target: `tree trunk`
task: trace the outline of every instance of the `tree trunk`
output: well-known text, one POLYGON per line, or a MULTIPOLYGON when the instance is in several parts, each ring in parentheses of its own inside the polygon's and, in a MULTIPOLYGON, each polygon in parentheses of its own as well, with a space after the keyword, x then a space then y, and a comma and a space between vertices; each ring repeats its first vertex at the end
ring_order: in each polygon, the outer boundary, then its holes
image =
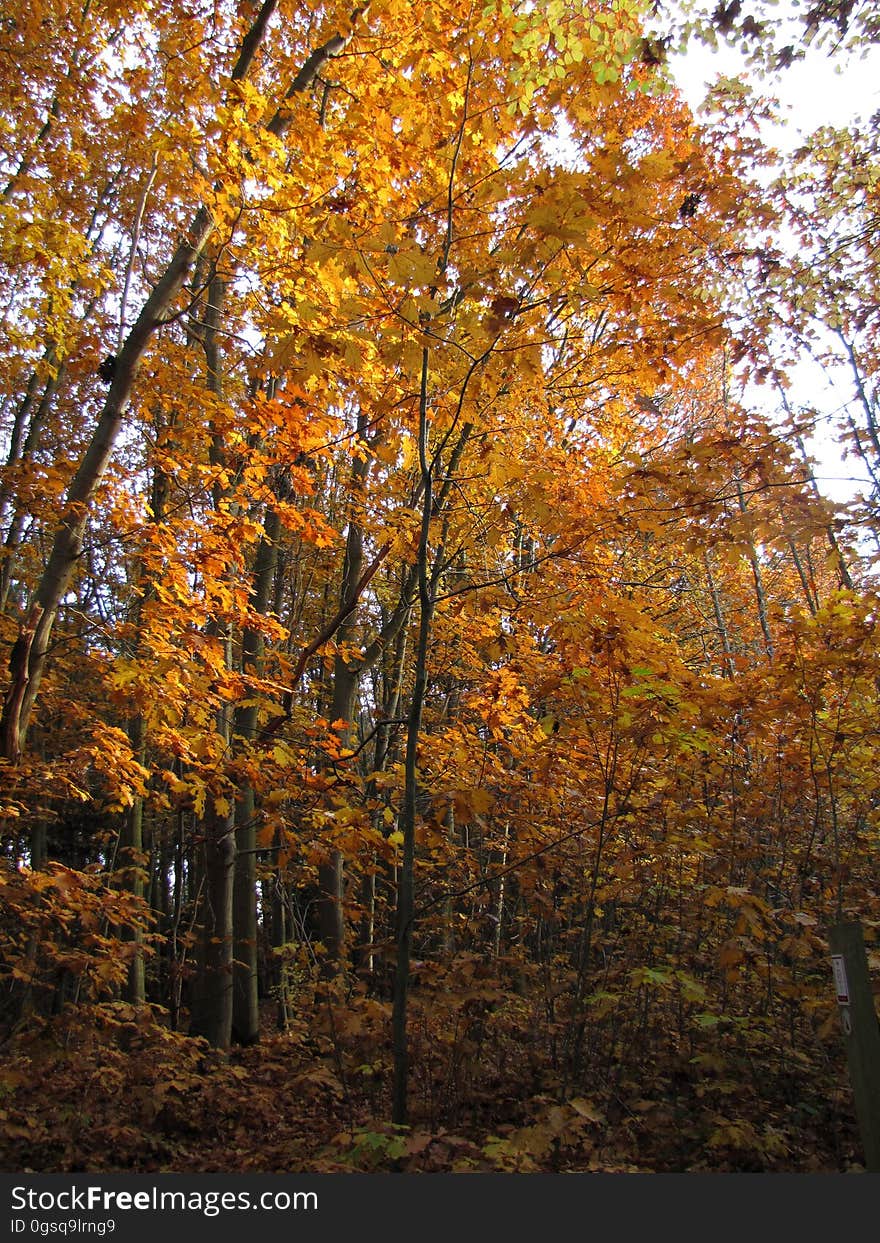
MULTIPOLYGON (((331 978, 344 967, 346 934, 344 904, 344 861, 341 852, 331 847, 327 858, 319 867, 320 896, 318 906, 319 935, 325 951, 322 963, 323 975, 331 978)), ((356 597, 364 566, 363 537, 359 510, 362 491, 369 467, 369 458, 355 457, 351 470, 351 495, 345 553, 339 603, 343 608, 349 600, 356 597)), ((359 659, 351 662, 338 652, 334 661, 331 720, 346 722, 339 736, 341 747, 351 747, 355 729, 359 680, 364 666, 359 659)), ((353 610, 339 625, 336 635, 338 644, 343 645, 353 635, 353 610)), ((366 419, 362 414, 358 417, 357 434, 362 437, 366 429, 366 419)))
POLYGON ((245 782, 235 808, 235 837, 236 857, 234 881, 233 927, 234 931, 233 1004, 232 1035, 235 1043, 243 1045, 254 1044, 259 1038, 258 964, 257 958, 258 926, 256 903, 257 870, 256 865, 255 798, 252 786, 245 782))
POLYGON ((408 994, 413 935, 414 907, 414 868, 418 773, 417 756, 423 706, 427 684, 427 657, 433 611, 433 602, 428 572, 429 532, 432 510, 432 477, 428 459, 427 400, 429 353, 426 347, 422 354, 419 418, 419 455, 423 488, 421 525, 417 559, 420 613, 414 685, 408 723, 404 768, 405 774, 404 800, 401 827, 403 838, 402 861, 398 881, 397 926, 397 957, 395 970, 392 1018, 392 1050, 393 1056, 392 1123, 406 1126, 408 1115, 408 1039, 407 1034, 408 994))
MULTIPOLYGON (((320 891, 318 907, 319 933, 325 952, 322 962, 323 973, 327 978, 336 975, 344 968, 346 928, 344 904, 344 860, 340 851, 331 848, 325 862, 320 865, 318 871, 320 891)), ((350 665, 340 656, 335 659, 331 719, 347 721, 346 727, 340 731, 340 742, 343 747, 350 747, 353 735, 352 723, 356 715, 357 694, 359 685, 359 669, 350 665)))
POLYGON ((233 938, 232 933, 235 856, 235 829, 233 812, 220 816, 211 805, 204 817, 202 923, 198 961, 198 975, 194 986, 190 1018, 190 1035, 205 1037, 214 1048, 227 1050, 231 1043, 233 1014, 233 938))
MULTIPOLYGON (((120 838, 119 867, 125 888, 137 898, 144 899, 143 815, 143 798, 137 795, 126 816, 120 838)), ((125 999, 135 1006, 143 1005, 145 1001, 145 977, 142 929, 139 925, 133 928, 124 928, 122 934, 123 940, 134 944, 133 956, 130 964, 125 999)), ((142 764, 144 757, 145 725, 143 716, 139 716, 129 724, 129 737, 134 757, 142 764)))
MULTIPOLYGON (((235 944, 233 1032, 236 1043, 248 1045, 259 1039, 258 941, 256 800, 252 784, 246 778, 240 783, 235 816, 237 858, 235 876, 234 919, 234 940, 235 944)), ((265 532, 259 543, 254 565, 250 605, 260 615, 266 614, 277 568, 277 543, 280 533, 278 515, 271 511, 265 518, 265 532)), ((256 692, 252 689, 248 706, 236 710, 234 721, 235 745, 237 750, 246 750, 255 744, 258 727, 258 709, 256 692)), ((264 639, 258 630, 248 626, 242 636, 242 672, 258 678, 263 672, 264 639)))
POLYGON ((290 1014, 289 964, 285 955, 290 938, 288 928, 289 921, 286 899, 286 890, 283 878, 280 871, 274 875, 271 891, 271 943, 273 950, 277 951, 272 958, 273 965, 271 973, 277 1004, 277 1024, 280 1031, 285 1032, 289 1030, 290 1014))

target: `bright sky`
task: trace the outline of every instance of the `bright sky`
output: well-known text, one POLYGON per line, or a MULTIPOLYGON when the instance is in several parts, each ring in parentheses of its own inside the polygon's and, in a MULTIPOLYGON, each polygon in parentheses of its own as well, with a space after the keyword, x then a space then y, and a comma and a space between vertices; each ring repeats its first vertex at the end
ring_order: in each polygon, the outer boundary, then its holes
MULTIPOLYGON (((791 118, 788 125, 781 127, 775 139, 782 149, 792 146, 798 133, 808 133, 822 125, 844 125, 858 118, 867 119, 880 107, 880 47, 874 46, 863 59, 849 58, 844 64, 821 51, 809 51, 806 58, 781 73, 777 81, 764 83, 762 93, 776 95, 791 118)), ((736 52, 726 48, 713 53, 710 49, 694 45, 684 57, 674 57, 672 66, 677 82, 695 112, 705 98, 706 84, 719 76, 735 76, 742 71, 742 59, 736 52)))
MULTIPOLYGON (((782 72, 776 82, 766 81, 756 88, 763 94, 775 96, 781 102, 785 123, 767 132, 766 139, 783 152, 795 148, 802 137, 824 125, 840 126, 867 120, 880 109, 880 47, 874 45, 863 58, 848 57, 844 62, 821 51, 810 51, 805 59, 782 72)), ((794 407, 812 406, 825 418, 807 447, 817 459, 816 474, 824 494, 843 503, 851 499, 865 478, 865 471, 856 458, 843 459, 833 436, 834 423, 842 416, 853 394, 849 374, 843 371, 831 374, 807 358, 793 370, 791 400, 794 407)), ((737 76, 743 72, 742 57, 727 47, 715 53, 703 46, 693 46, 684 57, 673 58, 672 67, 679 86, 694 111, 698 113, 709 84, 719 76, 737 76)), ((775 414, 778 408, 769 389, 755 389, 748 392, 750 399, 775 414)))

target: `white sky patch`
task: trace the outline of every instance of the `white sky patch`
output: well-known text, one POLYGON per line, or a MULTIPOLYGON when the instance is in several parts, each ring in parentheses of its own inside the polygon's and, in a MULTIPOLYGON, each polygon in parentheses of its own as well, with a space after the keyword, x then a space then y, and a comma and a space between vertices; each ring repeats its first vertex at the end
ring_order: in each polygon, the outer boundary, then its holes
POLYGON ((686 54, 670 56, 670 68, 681 91, 694 112, 699 112, 709 86, 719 77, 740 77, 752 80, 757 92, 778 99, 784 121, 772 131, 773 144, 783 151, 795 148, 800 139, 824 125, 842 126, 868 120, 880 107, 880 46, 870 46, 862 56, 836 57, 821 49, 810 49, 806 56, 772 79, 758 81, 735 49, 723 47, 715 51, 694 42, 686 54))
MULTIPOLYGON (((834 55, 823 49, 809 49, 805 57, 770 79, 758 79, 738 51, 725 45, 714 50, 694 42, 685 55, 670 56, 670 68, 679 87, 694 113, 699 116, 709 88, 721 77, 748 79, 757 94, 779 100, 780 124, 766 126, 762 137, 782 154, 793 152, 812 133, 824 126, 841 127, 867 123, 880 111, 880 46, 867 46, 860 55, 834 55)), ((807 451, 816 458, 816 477, 823 494, 840 503, 851 502, 859 492, 871 490, 865 467, 853 453, 846 457, 837 435, 846 422, 847 409, 854 401, 852 380, 845 367, 832 368, 806 355, 787 371, 793 384, 788 396, 793 410, 812 409, 817 413, 813 432, 806 440, 807 451)), ((772 418, 780 414, 780 401, 772 387, 748 385, 743 398, 772 418)))

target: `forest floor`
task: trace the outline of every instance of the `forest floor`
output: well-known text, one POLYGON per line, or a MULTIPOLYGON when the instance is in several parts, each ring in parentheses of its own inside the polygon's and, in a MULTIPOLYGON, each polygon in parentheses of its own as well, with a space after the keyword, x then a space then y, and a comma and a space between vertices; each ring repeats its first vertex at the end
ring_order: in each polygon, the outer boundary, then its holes
POLYGON ((0 1047, 0 1169, 19 1172, 249 1173, 414 1172, 841 1172, 861 1169, 850 1095, 838 1074, 817 1083, 808 1065, 732 1078, 706 1059, 637 1060, 641 1073, 626 1065, 583 1076, 576 1092, 531 1054, 483 1048, 475 1061, 465 1040, 441 1053, 414 1038, 410 1127, 391 1127, 387 1006, 366 1001, 353 1011, 279 1035, 268 1033, 259 1044, 223 1055, 164 1027, 150 1012, 118 1004, 99 1006, 28 1024, 0 1047))

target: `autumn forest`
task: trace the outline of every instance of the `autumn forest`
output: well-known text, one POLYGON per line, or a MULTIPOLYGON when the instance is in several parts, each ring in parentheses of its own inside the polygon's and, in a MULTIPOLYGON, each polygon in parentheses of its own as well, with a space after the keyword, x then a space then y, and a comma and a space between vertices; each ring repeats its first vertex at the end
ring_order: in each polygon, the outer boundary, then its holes
POLYGON ((641 0, 374 0, 38 0, 1 6, 0 63, 0 1158, 3 1170, 271 1172, 847 1171, 865 1167, 829 960, 829 928, 860 921, 870 969, 880 983, 880 736, 880 317, 880 116, 774 145, 774 97, 804 56, 841 60, 877 47, 880 21, 868 0, 651 4, 641 0), (674 84, 673 52, 725 43, 742 63, 695 116, 674 84), (835 438, 853 481, 848 501, 829 500, 815 448, 818 432, 835 438), (804 359, 837 387, 797 382, 804 359))

